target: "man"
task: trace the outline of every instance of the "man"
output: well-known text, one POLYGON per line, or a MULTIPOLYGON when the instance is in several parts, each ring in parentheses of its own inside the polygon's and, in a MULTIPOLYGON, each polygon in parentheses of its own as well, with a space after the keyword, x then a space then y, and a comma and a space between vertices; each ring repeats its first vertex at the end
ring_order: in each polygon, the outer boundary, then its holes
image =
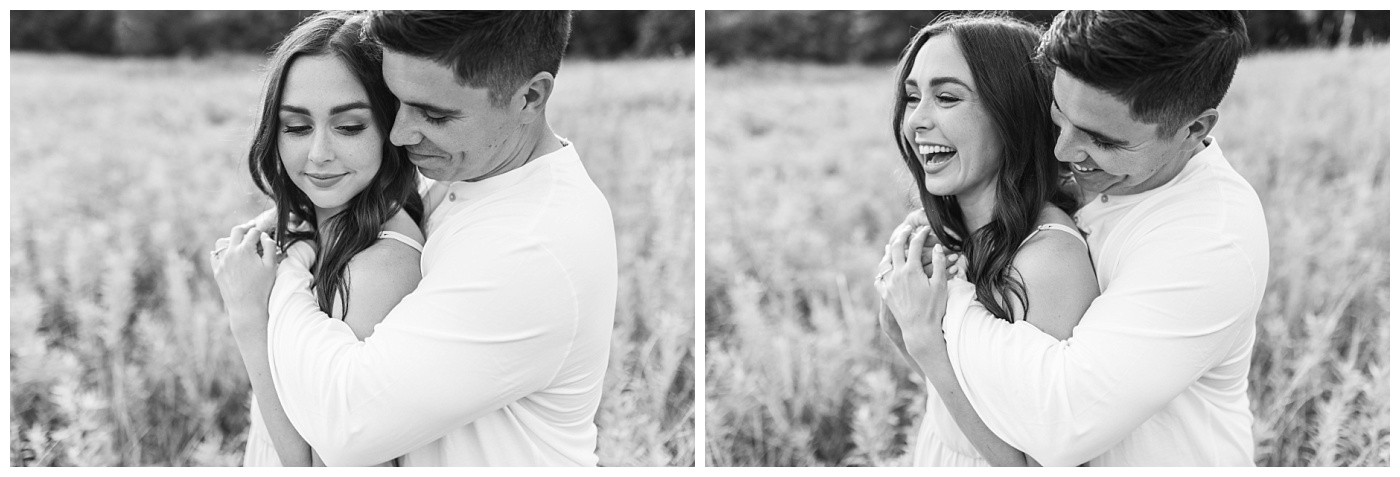
MULTIPOLYGON (((965 399, 995 435, 1045 465, 1253 465, 1252 418, 1246 391, 1255 320, 1267 279, 1268 247, 1263 211, 1256 193, 1225 160, 1219 141, 1209 135, 1219 118, 1217 109, 1248 42, 1242 16, 1236 12, 1115 12, 1071 11, 1058 15, 1041 42, 1040 59, 1054 68, 1052 118, 1060 129, 1055 154, 1060 161, 1069 163, 1087 201, 1074 217, 1087 236, 1101 292, 1066 341, 1058 341, 1026 322, 1011 324, 994 318, 976 301, 949 302, 941 324, 949 359, 965 399), (992 405, 992 396, 1015 396, 1021 406, 992 405)), ((916 212, 901 229, 903 234, 923 216, 916 212)))
POLYGON ((566 12, 395 12, 373 12, 366 34, 384 48, 384 79, 401 102, 390 137, 432 181, 425 194, 427 239, 422 256, 423 276, 418 288, 402 300, 365 341, 359 342, 344 323, 326 318, 308 291, 311 276, 305 260, 292 251, 279 267, 268 315, 261 316, 276 390, 293 425, 328 465, 366 465, 402 456, 402 465, 597 465, 595 418, 608 356, 617 284, 616 247, 609 206, 582 166, 573 145, 552 133, 545 114, 569 35, 570 15, 566 12))

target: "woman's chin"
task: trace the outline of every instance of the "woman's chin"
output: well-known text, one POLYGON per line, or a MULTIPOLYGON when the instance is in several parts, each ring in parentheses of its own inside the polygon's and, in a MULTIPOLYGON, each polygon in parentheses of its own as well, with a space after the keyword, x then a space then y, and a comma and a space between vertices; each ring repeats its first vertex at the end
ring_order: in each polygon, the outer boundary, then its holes
POLYGON ((956 195, 960 188, 955 185, 943 184, 932 177, 925 176, 926 191, 931 194, 937 196, 945 196, 956 195))

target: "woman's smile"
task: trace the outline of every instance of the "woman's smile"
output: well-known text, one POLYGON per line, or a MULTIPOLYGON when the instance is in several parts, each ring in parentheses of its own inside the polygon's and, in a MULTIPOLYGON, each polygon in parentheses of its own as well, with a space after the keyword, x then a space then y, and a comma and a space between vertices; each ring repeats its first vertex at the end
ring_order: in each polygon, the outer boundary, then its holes
POLYGON ((308 178, 310 183, 315 186, 322 189, 328 189, 339 183, 344 178, 350 174, 350 172, 339 173, 335 174, 317 173, 308 173, 303 174, 308 178))

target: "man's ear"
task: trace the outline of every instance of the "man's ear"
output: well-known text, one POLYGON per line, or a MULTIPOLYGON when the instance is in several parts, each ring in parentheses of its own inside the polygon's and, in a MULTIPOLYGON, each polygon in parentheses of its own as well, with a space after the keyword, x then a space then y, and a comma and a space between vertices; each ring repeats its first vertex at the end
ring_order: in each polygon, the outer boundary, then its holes
POLYGON ((1218 110, 1212 108, 1204 111, 1185 125, 1186 135, 1184 142, 1191 145, 1200 144, 1210 133, 1218 122, 1219 116, 1218 110))
POLYGON ((527 114, 530 119, 524 121, 533 121, 533 118, 543 114, 547 102, 551 95, 554 84, 554 75, 544 71, 538 73, 527 82, 522 88, 524 102, 520 109, 527 114))

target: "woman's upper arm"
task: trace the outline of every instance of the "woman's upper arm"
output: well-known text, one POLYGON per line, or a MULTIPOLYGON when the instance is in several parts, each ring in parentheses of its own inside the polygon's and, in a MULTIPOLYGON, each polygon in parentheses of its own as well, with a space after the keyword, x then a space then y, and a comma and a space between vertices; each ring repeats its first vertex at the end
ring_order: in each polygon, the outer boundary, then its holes
POLYGON ((415 289, 421 279, 420 252, 396 240, 381 240, 353 258, 347 267, 349 304, 344 320, 358 338, 362 341, 372 334, 373 330, 404 297, 415 289))
POLYGON ((1084 244, 1071 235, 1057 231, 1046 231, 1038 234, 1020 250, 1013 262, 1025 287, 1029 310, 1025 313, 1017 313, 1042 331, 1060 340, 1068 339, 1093 300, 1099 293, 1096 277, 1084 244))

